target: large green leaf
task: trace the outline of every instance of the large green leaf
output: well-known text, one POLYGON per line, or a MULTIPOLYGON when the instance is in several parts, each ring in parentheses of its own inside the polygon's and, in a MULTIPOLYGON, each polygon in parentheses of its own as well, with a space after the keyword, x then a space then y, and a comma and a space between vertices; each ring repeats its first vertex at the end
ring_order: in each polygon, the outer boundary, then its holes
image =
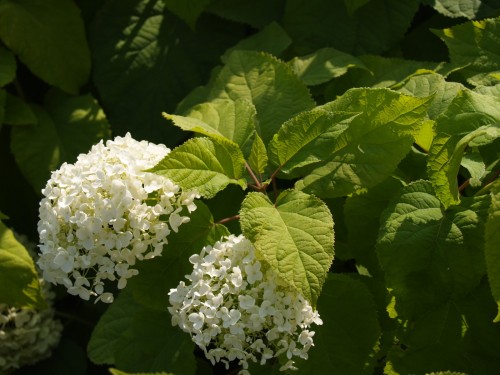
POLYGON ((294 42, 293 49, 299 55, 311 53, 320 48, 330 46, 345 52, 357 55, 364 53, 378 53, 389 50, 401 39, 409 26, 418 7, 419 1, 410 0, 406 1, 394 0, 372 0, 350 15, 344 0, 293 0, 288 1, 283 22, 284 27, 294 42))
POLYGON ((147 372, 170 371, 176 374, 194 374, 195 364, 192 354, 194 345, 189 335, 171 325, 171 315, 165 310, 157 310, 146 307, 138 303, 133 297, 131 291, 127 288, 122 291, 105 313, 95 327, 87 347, 89 357, 95 364, 110 364, 129 372, 147 372))
POLYGON ((495 16, 500 14, 500 0, 426 0, 426 2, 431 4, 437 11, 448 17, 458 18, 459 17, 464 17, 470 19, 477 19, 495 16))
POLYGON ((394 198, 380 219, 381 225, 378 238, 377 249, 378 257, 386 278, 387 286, 396 295, 397 311, 407 317, 422 315, 429 309, 436 308, 450 300, 463 296, 475 288, 485 272, 483 249, 483 235, 485 218, 489 204, 489 196, 484 196, 472 199, 464 199, 461 205, 445 211, 435 194, 430 181, 418 181, 407 186, 394 198))
POLYGON ((435 34, 439 36, 446 44, 448 48, 451 62, 457 66, 467 66, 462 71, 467 80, 474 85, 492 85, 500 82, 500 40, 497 36, 500 25, 500 18, 477 21, 471 21, 442 30, 434 30, 435 34))
POLYGON ((234 101, 229 99, 218 99, 213 101, 196 105, 183 116, 163 114, 166 118, 172 120, 175 125, 186 131, 191 131, 209 136, 221 136, 228 139, 239 145, 246 157, 250 154, 251 149, 256 130, 255 118, 256 114, 256 110, 252 103, 245 99, 238 99, 234 101))
POLYGON ((271 266, 281 279, 300 292, 314 307, 320 293, 333 258, 333 220, 329 209, 319 198, 294 190, 286 190, 279 195, 275 205, 263 194, 255 192, 248 194, 242 204, 240 215, 243 234, 254 244, 256 251, 256 256, 271 266))
POLYGON ((61 93, 53 91, 48 94, 45 101, 47 112, 37 106, 31 106, 32 110, 37 119, 37 125, 16 126, 12 129, 11 142, 11 149, 14 154, 17 163, 23 174, 38 192, 44 186, 52 171, 64 162, 74 162, 80 153, 87 153, 92 145, 104 138, 109 137, 110 132, 109 125, 103 111, 95 99, 89 95, 75 97, 67 96, 61 93))
POLYGON ((258 131, 264 143, 268 142, 280 127, 283 122, 300 112, 312 108, 314 103, 307 88, 295 75, 287 64, 267 54, 250 51, 240 51, 236 50, 230 54, 225 65, 220 71, 213 82, 197 97, 198 103, 215 100, 219 98, 235 100, 245 99, 253 103, 257 111, 258 131))
POLYGON ((301 113, 283 124, 269 144, 269 159, 271 164, 282 172, 287 178, 294 178, 305 175, 302 171, 305 167, 317 165, 323 161, 331 155, 335 141, 349 126, 353 119, 361 113, 339 112, 330 112, 320 109, 316 109, 311 111, 301 113))
POLYGON ((158 143, 164 143, 171 147, 175 146, 184 134, 174 127, 167 126, 161 116, 161 111, 173 112, 178 102, 194 88, 207 80, 212 67, 219 63, 219 56, 242 36, 242 28, 238 25, 218 22, 217 28, 209 27, 210 23, 200 19, 194 32, 184 22, 167 11, 165 2, 161 0, 112 0, 105 2, 96 15, 90 27, 89 39, 93 54, 93 76, 95 84, 111 122, 115 134, 123 134, 129 130, 137 139, 146 139, 158 143))
POLYGON ((193 29, 195 28, 196 21, 205 8, 207 7, 211 0, 165 0, 165 5, 168 9, 170 11, 175 14, 182 19, 193 29))
POLYGON ((143 305, 165 311, 170 304, 166 295, 171 288, 175 288, 185 275, 191 273, 193 265, 189 262, 189 258, 192 254, 200 252, 203 246, 212 245, 223 237, 229 235, 228 231, 223 225, 214 223, 212 215, 206 205, 197 200, 197 210, 190 215, 190 221, 180 227, 178 233, 172 233, 168 238, 168 242, 161 256, 138 264, 139 275, 130 280, 127 286, 132 292, 135 299, 143 305))
POLYGON ((0 89, 0 129, 3 122, 4 124, 4 120, 6 113, 6 105, 8 93, 3 89, 0 89))
POLYGON ((499 312, 494 322, 500 322, 500 182, 498 181, 492 186, 491 195, 492 200, 488 215, 488 219, 486 223, 485 240, 485 252, 487 272, 492 294, 498 306, 499 312))
POLYGON ((363 88, 351 90, 337 100, 320 107, 324 111, 361 113, 354 117, 348 127, 341 123, 335 125, 328 129, 328 134, 334 134, 328 141, 330 154, 319 163, 308 170, 309 174, 295 184, 298 189, 324 197, 335 197, 348 195, 358 189, 373 186, 382 181, 389 176, 408 152, 414 140, 414 136, 420 132, 420 127, 431 98, 418 98, 406 96, 387 89, 367 89, 363 88))
POLYGON ((41 294, 38 274, 36 270, 32 259, 23 245, 18 242, 14 236, 13 232, 0 221, 0 301, 12 307, 22 308, 41 308, 45 307, 45 302, 41 294))
POLYGON ((284 6, 286 0, 277 0, 273 1, 263 0, 254 0, 250 2, 246 0, 213 0, 208 8, 208 11, 212 12, 223 18, 238 22, 244 23, 252 26, 257 29, 261 29, 272 22, 279 19, 282 15, 284 6))
POLYGON ((77 93, 80 86, 88 80, 90 69, 90 55, 85 34, 84 26, 78 9, 72 0, 46 0, 42 2, 35 0, 3 0, 0 4, 0 37, 3 41, 33 73, 52 85, 56 86, 69 93, 77 93))
POLYGON ((446 110, 436 121, 435 130, 436 134, 429 152, 428 167, 429 176, 436 190, 436 194, 446 207, 460 202, 457 179, 457 174, 465 147, 476 138, 480 140, 491 133, 498 133, 498 127, 496 123, 500 122, 500 98, 475 93, 467 90, 459 92, 446 110))
POLYGON ((373 372, 374 359, 373 354, 379 338, 380 332, 376 307, 370 292, 361 282, 353 279, 346 275, 337 274, 329 276, 325 284, 324 289, 318 301, 318 309, 323 321, 323 326, 315 327, 314 346, 310 351, 308 361, 300 361, 297 365, 300 374, 369 374, 373 372))
POLYGON ((37 123, 37 119, 27 103, 18 97, 11 94, 7 93, 5 105, 5 116, 3 120, 4 123, 10 125, 32 125, 37 123))
POLYGON ((187 141, 183 144, 172 151, 150 171, 165 176, 173 181, 183 188, 188 190, 195 189, 200 194, 205 197, 210 198, 222 190, 229 184, 236 184, 245 189, 246 183, 242 176, 245 162, 241 151, 238 146, 231 142, 220 139, 216 141, 208 138, 195 138, 187 141))
POLYGON ((351 68, 367 69, 361 60, 351 55, 335 49, 326 47, 308 55, 294 58, 289 63, 297 76, 308 86, 321 84, 329 81, 346 73, 351 68))
POLYGON ((4 86, 8 84, 14 80, 16 75, 16 63, 14 55, 7 49, 0 45, 0 87, 4 86))

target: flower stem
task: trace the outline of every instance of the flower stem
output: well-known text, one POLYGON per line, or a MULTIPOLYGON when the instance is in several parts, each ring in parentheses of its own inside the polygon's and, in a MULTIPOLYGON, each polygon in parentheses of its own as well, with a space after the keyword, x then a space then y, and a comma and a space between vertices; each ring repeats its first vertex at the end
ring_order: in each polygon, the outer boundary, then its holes
POLYGON ((261 189, 262 187, 261 181, 258 179, 253 171, 246 161, 245 162, 245 167, 249 173, 255 183, 255 186, 258 188, 256 189, 261 189))
POLYGON ((222 219, 219 221, 214 224, 223 224, 231 221, 238 220, 240 219, 240 215, 236 215, 222 219))

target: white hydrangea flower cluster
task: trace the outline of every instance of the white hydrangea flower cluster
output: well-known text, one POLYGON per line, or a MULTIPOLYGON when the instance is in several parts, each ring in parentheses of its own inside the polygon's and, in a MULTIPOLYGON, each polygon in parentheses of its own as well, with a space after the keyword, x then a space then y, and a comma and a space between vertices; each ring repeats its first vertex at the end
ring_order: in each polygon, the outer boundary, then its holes
MULTIPOLYGON (((45 310, 23 309, 14 308, 0 302, 0 373, 7 373, 24 366, 33 364, 50 356, 52 349, 56 347, 60 340, 63 326, 60 321, 54 318, 54 312, 53 303, 55 295, 51 290, 50 285, 40 278, 42 293, 48 306, 45 310)), ((31 256, 35 255, 34 249, 35 245, 27 241, 24 236, 15 234, 16 238, 26 247, 31 256)))
POLYGON ((248 362, 264 364, 272 358, 280 358, 282 364, 281 371, 295 369, 293 357, 308 358, 308 351, 313 344, 314 332, 309 329, 312 323, 321 325, 322 321, 319 315, 304 297, 291 288, 280 283, 275 272, 255 258, 254 247, 246 237, 230 235, 224 242, 218 242, 213 246, 205 246, 199 254, 192 255, 189 260, 193 265, 193 272, 185 277, 189 280, 189 286, 182 280, 177 287, 169 292, 170 311, 173 325, 178 325, 182 330, 191 334, 193 340, 204 352, 206 356, 212 363, 221 362, 228 368, 231 361, 236 360, 243 369, 239 374, 248 374, 248 362))
POLYGON ((131 277, 138 274, 138 270, 133 268, 137 260, 149 259, 160 255, 171 231, 177 232, 180 225, 190 220, 188 216, 181 216, 184 209, 190 213, 196 209, 194 200, 200 196, 193 192, 182 192, 180 188, 168 178, 144 171, 154 166, 171 151, 165 146, 134 140, 129 133, 124 137, 117 137, 104 145, 102 141, 93 147, 89 153, 80 155, 74 164, 65 163, 53 174, 42 192, 45 197, 40 203, 38 229, 41 244, 38 264, 43 271, 43 276, 48 282, 65 285, 69 293, 87 300, 92 296, 106 303, 113 302, 113 294, 105 289, 105 281, 117 281, 117 289, 123 289, 131 277))

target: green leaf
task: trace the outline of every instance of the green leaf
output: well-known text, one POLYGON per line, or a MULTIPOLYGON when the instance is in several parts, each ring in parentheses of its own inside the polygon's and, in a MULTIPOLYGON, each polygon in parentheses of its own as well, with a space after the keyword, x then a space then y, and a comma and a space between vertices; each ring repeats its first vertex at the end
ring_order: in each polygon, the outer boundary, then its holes
POLYGON ((281 18, 285 4, 285 0, 277 0, 273 1, 263 0, 254 0, 250 2, 247 0, 213 0, 208 8, 208 11, 226 19, 250 25, 256 29, 261 29, 272 22, 281 18))
POLYGON ((22 244, 18 242, 14 236, 13 232, 0 221, 0 301, 11 307, 24 308, 44 308, 46 305, 40 290, 39 278, 32 259, 22 244))
POLYGON ((242 40, 225 52, 221 59, 225 64, 229 56, 234 50, 260 51, 268 53, 275 56, 279 56, 291 44, 291 40, 282 27, 277 23, 273 21, 257 33, 247 38, 242 40))
POLYGON ((136 139, 145 139, 158 143, 164 143, 173 148, 185 135, 174 127, 167 127, 161 116, 162 111, 172 113, 177 105, 193 88, 206 82, 213 66, 220 63, 219 57, 227 48, 235 43, 242 36, 243 26, 217 21, 217 28, 209 27, 213 24, 200 19, 195 32, 188 27, 186 23, 168 12, 163 0, 111 0, 103 3, 90 25, 89 36, 93 60, 93 80, 111 123, 115 134, 123 134, 130 131, 136 139))
POLYGON ((205 197, 210 198, 214 196, 229 184, 236 184, 245 189, 246 183, 242 176, 245 162, 241 150, 233 143, 228 141, 224 142, 220 139, 216 141, 208 138, 195 138, 187 141, 183 144, 172 151, 150 171, 157 174, 166 176, 184 189, 188 190, 195 189, 200 194, 205 197))
POLYGON ((8 84, 14 80, 16 76, 16 67, 17 69, 15 58, 13 54, 7 49, 0 45, 0 87, 4 86, 8 84))
POLYGON ((16 96, 7 93, 6 101, 5 106, 5 112, 4 123, 10 125, 33 125, 37 123, 37 120, 33 112, 27 103, 26 103, 21 99, 16 96))
POLYGON ((481 186, 481 181, 486 173, 486 167, 482 157, 479 152, 471 152, 473 153, 463 155, 460 166, 466 168, 470 175, 469 184, 473 187, 477 187, 481 186))
POLYGON ((110 133, 109 126, 103 111, 94 98, 88 95, 73 97, 52 90, 46 97, 45 103, 48 113, 38 106, 31 106, 32 110, 37 119, 37 125, 16 126, 12 129, 11 140, 11 149, 14 154, 17 163, 22 172, 37 192, 41 190, 50 176, 50 172, 56 169, 64 162, 74 162, 80 153, 87 153, 92 146, 103 138, 107 138, 110 133))
POLYGON ((346 7, 349 14, 349 15, 353 15, 354 12, 370 1, 371 0, 344 0, 344 3, 346 7))
POLYGON ((428 167, 429 178, 432 182, 438 196, 446 208, 460 201, 457 180, 457 175, 464 150, 476 137, 482 143, 481 139, 491 139, 498 136, 498 127, 496 123, 500 122, 500 98, 478 94, 471 91, 461 91, 455 98, 442 115, 436 121, 435 130, 436 134, 429 152, 428 167))
POLYGON ((262 140, 257 133, 254 139, 248 161, 249 166, 255 171, 260 174, 264 173, 267 166, 268 160, 267 151, 265 146, 262 140))
POLYGON ((169 304, 166 294, 172 288, 177 287, 179 281, 184 279, 184 275, 191 273, 193 266, 188 259, 192 254, 200 252, 203 246, 212 245, 223 237, 230 234, 222 224, 214 224, 212 215, 207 206, 200 201, 196 201, 197 210, 190 215, 190 221, 180 227, 178 233, 171 233, 168 238, 168 242, 161 256, 138 264, 139 275, 128 282, 127 287, 131 290, 136 301, 148 307, 166 311, 169 304))
POLYGON ((326 47, 306 56, 296 57, 289 62, 294 72, 305 84, 309 86, 321 84, 327 82, 344 74, 351 68, 367 69, 361 60, 351 55, 335 49, 326 47))
POLYGON ((477 286, 485 271, 484 260, 482 252, 484 223, 490 197, 484 196, 472 199, 465 199, 460 206, 444 211, 434 192, 431 183, 427 181, 418 181, 407 186, 401 190, 400 194, 396 195, 379 220, 381 224, 377 244, 377 254, 385 276, 387 287, 392 289, 397 301, 397 312, 407 317, 422 315, 427 311, 466 294, 477 286))
POLYGON ((500 182, 498 181, 491 187, 491 206, 488 213, 488 218, 486 223, 485 236, 485 253, 487 272, 492 295, 498 306, 498 314, 494 321, 498 323, 500 320, 500 234, 500 182))
POLYGON ((319 163, 301 180, 296 183, 296 188, 323 197, 334 197, 345 196, 361 188, 368 188, 377 184, 387 178, 396 168, 398 164, 409 151, 415 136, 419 131, 431 98, 418 98, 406 96, 387 89, 369 89, 362 88, 351 90, 337 100, 326 104, 320 108, 326 111, 335 112, 356 112, 361 114, 352 119, 348 127, 341 123, 337 126, 331 128, 328 133, 335 133, 328 144, 331 153, 319 163))
POLYGON ((214 100, 218 98, 223 98, 235 100, 240 99, 247 99, 253 103, 257 111, 257 118, 259 126, 259 134, 266 145, 283 122, 300 112, 312 108, 314 103, 308 90, 292 71, 288 65, 267 54, 250 51, 235 51, 228 57, 227 62, 218 75, 210 92, 209 100, 214 100))
POLYGON ((427 0, 434 8, 436 10, 445 16, 454 18, 463 17, 470 19, 476 19, 490 17, 500 14, 500 1, 496 0, 433 0, 431 1, 427 0))
POLYGON ((498 74, 500 71, 500 40, 496 36, 499 28, 500 18, 477 21, 471 21, 442 30, 433 30, 446 44, 449 50, 450 59, 452 63, 457 66, 466 66, 462 71, 463 75, 467 78, 468 82, 474 85, 492 85, 500 82, 500 78, 498 74))
POLYGON ((365 374, 372 373, 374 364, 373 352, 379 338, 380 332, 376 307, 370 292, 361 282, 353 279, 346 275, 338 274, 330 274, 325 284, 324 289, 318 301, 318 309, 324 325, 315 327, 314 346, 309 353, 309 358, 305 361, 301 360, 297 365, 300 374, 365 374))
POLYGON ((283 23, 283 26, 294 42, 294 52, 299 55, 311 53, 320 48, 327 46, 355 55, 366 53, 380 53, 388 50, 396 44, 403 36, 409 26, 418 7, 420 1, 378 0, 371 0, 351 15, 349 13, 344 0, 293 0, 287 2, 283 23))
POLYGON ((252 103, 245 99, 238 99, 234 101, 229 99, 218 99, 213 101, 197 105, 193 107, 182 116, 163 114, 165 118, 172 120, 175 125, 186 131, 191 131, 211 137, 214 136, 221 136, 239 145, 245 157, 249 156, 256 130, 255 118, 256 114, 256 110, 252 103))
POLYGON ((90 71, 90 54, 85 34, 84 25, 77 7, 71 0, 46 0, 42 2, 35 0, 5 0, 0 3, 0 37, 8 48, 9 47, 32 72, 47 82, 69 93, 76 94, 81 86, 88 80, 90 71))
POLYGON ((110 364, 120 368, 127 372, 149 372, 168 371, 178 374, 194 374, 195 364, 192 355, 194 344, 191 340, 190 336, 171 325, 171 315, 165 310, 157 310, 148 308, 135 301, 130 290, 125 288, 103 315, 93 330, 87 349, 89 357, 95 364, 110 364))
POLYGON ((175 375, 171 373, 162 372, 158 372, 150 373, 152 372, 144 373, 130 373, 121 371, 117 369, 110 368, 109 370, 112 375, 175 375))
POLYGON ((182 19, 193 29, 195 28, 196 22, 198 18, 211 1, 212 0, 165 0, 165 5, 167 9, 182 19))
POLYGON ((286 190, 281 193, 274 205, 264 194, 253 192, 248 194, 242 204, 240 221, 243 234, 254 244, 256 251, 256 256, 270 265, 281 279, 298 291, 315 306, 333 258, 333 220, 329 209, 319 198, 294 190, 286 190))
POLYGON ((320 109, 316 109, 311 111, 303 112, 283 124, 269 144, 269 156, 271 164, 277 168, 289 178, 295 178, 304 175, 303 168, 316 165, 331 155, 336 138, 346 130, 355 117, 361 113, 345 112, 330 112, 320 109))
POLYGON ((0 89, 0 129, 6 115, 6 109, 7 93, 4 89, 0 89))

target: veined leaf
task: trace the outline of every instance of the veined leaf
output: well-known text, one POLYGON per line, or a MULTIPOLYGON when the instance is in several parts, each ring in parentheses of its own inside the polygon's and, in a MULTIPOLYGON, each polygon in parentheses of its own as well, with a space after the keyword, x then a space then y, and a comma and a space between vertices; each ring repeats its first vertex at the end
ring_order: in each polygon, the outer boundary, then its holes
POLYGON ((266 145, 283 122, 302 111, 310 109, 315 105, 308 90, 302 82, 297 78, 288 65, 267 54, 250 51, 235 51, 227 58, 227 63, 220 72, 211 91, 210 99, 227 98, 234 100, 241 99, 247 99, 253 103, 257 111, 257 118, 259 126, 259 134, 266 145))
POLYGON ((500 0, 433 0, 431 1, 427 0, 433 8, 445 16, 454 18, 463 17, 470 19, 477 19, 495 16, 500 14, 500 0))
POLYGON ((487 19, 479 21, 471 21, 442 30, 434 30, 434 33, 440 37, 446 44, 449 50, 450 58, 451 62, 458 66, 466 66, 462 71, 464 75, 471 84, 476 85, 492 85, 500 82, 500 40, 497 36, 500 25, 500 17, 492 19, 487 19))
POLYGON ((369 89, 361 88, 351 90, 337 100, 326 104, 319 108, 325 111, 336 112, 352 112, 361 114, 352 119, 348 127, 342 124, 329 130, 336 135, 328 140, 330 154, 322 161, 309 170, 309 174, 296 183, 296 188, 323 197, 334 197, 345 196, 361 188, 367 188, 375 185, 389 176, 408 152, 414 140, 414 136, 419 133, 421 125, 431 98, 418 98, 406 96, 387 89, 369 89))
POLYGON ((471 91, 460 91, 444 113, 436 120, 435 130, 436 134, 429 152, 428 167, 429 177, 433 184, 437 195, 446 207, 460 202, 457 179, 457 173, 465 147, 477 137, 477 142, 484 142, 480 139, 495 138, 496 133, 498 137, 498 124, 500 120, 500 98, 478 94, 471 91))
POLYGON ((256 126, 255 122, 256 110, 252 103, 245 99, 238 99, 234 101, 229 99, 218 99, 213 101, 197 105, 190 110, 183 116, 164 114, 164 117, 173 121, 175 125, 186 131, 191 131, 208 136, 220 136, 232 141, 240 146, 245 157, 249 156, 256 130, 256 126))
POLYGON ((187 141, 183 144, 172 151, 150 171, 157 174, 166 176, 184 189, 188 190, 195 189, 203 196, 210 198, 222 190, 229 184, 236 184, 245 189, 246 183, 242 176, 245 162, 241 150, 232 142, 228 141, 224 142, 221 138, 216 141, 208 138, 195 138, 187 141))
POLYGON ((30 107, 37 120, 37 125, 16 126, 12 129, 11 138, 11 149, 22 172, 37 192, 41 190, 50 176, 50 172, 56 169, 64 162, 74 162, 80 153, 87 153, 91 146, 104 138, 108 138, 110 133, 109 125, 103 111, 94 98, 88 95, 73 97, 52 90, 46 97, 46 107, 48 112, 37 106, 30 107))
POLYGON ((482 157, 479 152, 472 152, 468 154, 464 154, 460 164, 462 167, 466 168, 470 175, 470 186, 477 187, 481 186, 481 180, 484 176, 486 172, 486 167, 482 157))
POLYGON ((315 306, 333 258, 333 220, 330 212, 326 205, 318 198, 295 190, 286 190, 281 193, 274 205, 263 193, 249 193, 242 204, 240 221, 243 233, 255 246, 257 258, 266 262, 277 274, 282 280, 298 291, 315 306))
POLYGON ((445 211, 435 194, 430 181, 418 181, 403 188, 394 198, 380 218, 381 225, 378 237, 377 252, 380 263, 384 271, 387 287, 391 288, 397 300, 397 312, 407 317, 418 316, 451 300, 463 296, 477 287, 485 271, 484 260, 482 252, 484 223, 489 203, 489 196, 484 196, 472 199, 464 199, 461 205, 445 211))
POLYGON ((191 360, 194 344, 189 335, 171 325, 171 317, 168 311, 152 309, 139 304, 133 297, 130 289, 126 287, 104 313, 95 327, 87 347, 89 357, 95 364, 110 364, 132 373, 142 371, 156 372, 161 371, 170 371, 174 373, 195 373, 195 361, 191 360))
POLYGON ((491 206, 489 210, 485 233, 485 252, 487 272, 492 294, 498 306, 498 314, 494 321, 498 323, 500 320, 500 234, 500 181, 496 181, 491 190, 491 206))
POLYGON ((260 174, 264 173, 268 162, 268 158, 266 148, 262 140, 258 134, 256 134, 252 146, 248 161, 249 166, 255 171, 260 174))
POLYGON ((8 84, 14 80, 16 75, 16 67, 17 69, 15 58, 13 54, 7 49, 0 45, 0 87, 4 86, 8 84))
POLYGON ((32 259, 27 251, 22 244, 18 242, 14 236, 13 232, 0 222, 0 290, 0 301, 11 307, 24 308, 44 308, 46 304, 40 290, 39 277, 32 259))
POLYGON ((351 55, 335 49, 326 47, 308 55, 292 59, 289 63, 296 75, 308 86, 316 85, 327 82, 346 73, 351 68, 367 69, 363 62, 359 59, 351 55))
POLYGON ((85 35, 84 26, 77 7, 72 0, 46 0, 42 2, 35 0, 5 0, 0 3, 0 37, 3 41, 33 73, 49 83, 69 93, 76 94, 80 86, 88 80, 90 69, 90 54, 85 35))
POLYGON ((331 155, 333 151, 333 147, 336 138, 346 130, 355 117, 361 113, 343 112, 331 112, 320 109, 316 109, 311 111, 301 113, 283 124, 279 131, 273 138, 269 144, 269 154, 270 162, 289 178, 294 178, 305 175, 303 169, 308 166, 314 165, 320 163, 331 155))

